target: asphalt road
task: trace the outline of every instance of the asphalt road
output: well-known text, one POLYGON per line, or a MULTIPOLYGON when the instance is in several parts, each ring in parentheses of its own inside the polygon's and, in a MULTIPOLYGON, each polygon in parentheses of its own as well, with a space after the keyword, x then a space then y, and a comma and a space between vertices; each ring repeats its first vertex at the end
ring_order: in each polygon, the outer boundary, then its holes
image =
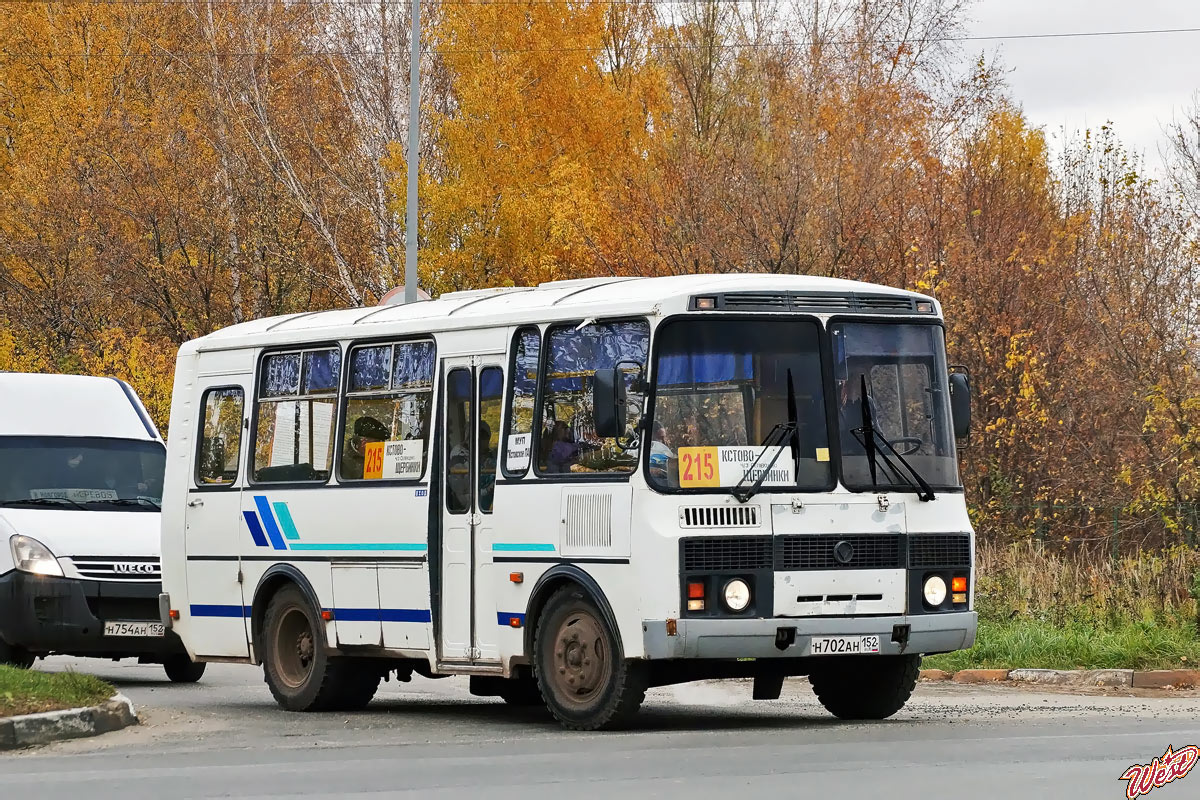
MULTIPOLYGON (((804 680, 789 681, 781 701, 752 702, 748 682, 702 683, 653 691, 633 730, 606 734, 566 733, 539 712, 514 710, 497 701, 470 697, 461 679, 386 684, 365 713, 293 715, 276 708, 256 668, 211 664, 203 683, 173 687, 156 667, 51 658, 38 668, 88 670, 113 682, 134 701, 145 724, 95 739, 73 741, 0 757, 0 797, 27 800, 121 798, 410 796, 423 798, 650 797, 722 798, 958 798, 1125 797, 1120 775, 1133 763, 1147 763, 1170 745, 1200 744, 1200 695, 1193 692, 1154 697, 1050 695, 1021 689, 923 684, 906 710, 885 723, 851 724, 833 720, 817 704, 804 680)), ((1155 800, 1200 797, 1199 771, 1153 792, 1155 800)))

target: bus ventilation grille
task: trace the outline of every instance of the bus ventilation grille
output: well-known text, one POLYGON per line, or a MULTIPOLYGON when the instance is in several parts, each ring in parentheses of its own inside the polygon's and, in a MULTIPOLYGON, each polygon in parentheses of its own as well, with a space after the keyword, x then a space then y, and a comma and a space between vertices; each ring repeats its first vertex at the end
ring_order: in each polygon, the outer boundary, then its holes
POLYGON ((612 509, 612 495, 607 493, 571 493, 566 496, 564 543, 565 548, 583 549, 612 547, 611 513, 612 509))
POLYGON ((681 506, 679 516, 681 528, 756 528, 760 526, 759 505, 739 505, 737 506, 681 506))
POLYGON ((711 571, 745 571, 772 568, 772 544, 770 536, 730 536, 726 537, 698 537, 681 539, 683 569, 688 572, 711 571))
POLYGON ((949 567, 966 567, 971 565, 970 544, 969 536, 961 534, 916 534, 909 537, 909 556, 910 566, 914 568, 949 567))

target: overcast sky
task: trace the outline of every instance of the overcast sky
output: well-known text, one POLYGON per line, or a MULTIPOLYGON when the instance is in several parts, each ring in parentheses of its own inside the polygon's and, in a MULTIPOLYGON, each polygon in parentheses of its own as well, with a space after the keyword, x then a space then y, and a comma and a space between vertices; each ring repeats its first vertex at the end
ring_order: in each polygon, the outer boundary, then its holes
MULTIPOLYGON (((1187 104, 1200 86, 1200 32, 1151 35, 965 43, 968 53, 998 53, 1009 70, 1007 77, 1013 95, 1034 125, 1042 126, 1056 147, 1061 141, 1063 127, 1069 132, 1113 122, 1120 137, 1128 146, 1146 156, 1148 165, 1156 169, 1162 164, 1157 153, 1164 125, 1187 104)), ((978 36, 1037 33, 1200 27, 1200 0, 978 0, 971 11, 970 34, 978 36)))

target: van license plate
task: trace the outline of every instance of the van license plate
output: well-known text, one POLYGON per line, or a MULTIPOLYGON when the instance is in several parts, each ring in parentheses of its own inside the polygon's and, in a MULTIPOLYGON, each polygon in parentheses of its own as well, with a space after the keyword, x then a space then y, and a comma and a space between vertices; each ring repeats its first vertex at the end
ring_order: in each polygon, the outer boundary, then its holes
POLYGON ((114 637, 163 637, 165 633, 164 623, 147 622, 105 621, 104 626, 104 635, 114 637))
POLYGON ((879 654, 880 639, 876 634, 867 636, 843 637, 811 637, 810 655, 870 654, 879 654))

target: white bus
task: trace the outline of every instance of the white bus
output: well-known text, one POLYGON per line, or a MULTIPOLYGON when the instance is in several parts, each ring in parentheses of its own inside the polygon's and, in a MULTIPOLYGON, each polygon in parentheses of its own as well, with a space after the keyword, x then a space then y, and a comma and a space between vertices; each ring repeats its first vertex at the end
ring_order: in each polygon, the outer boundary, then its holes
POLYGON ((163 515, 163 616, 196 660, 260 663, 277 702, 288 710, 348 709, 368 704, 383 677, 468 675, 473 693, 544 705, 569 729, 617 726, 637 709, 649 687, 713 678, 750 677, 756 699, 776 698, 786 676, 807 675, 823 706, 841 718, 879 719, 899 711, 914 688, 921 656, 972 646, 974 538, 956 465, 955 439, 970 425, 967 377, 947 369, 940 306, 930 297, 874 285, 823 278, 738 275, 592 279, 445 294, 436 301, 291 315, 236 325, 181 347, 172 404, 163 515))

